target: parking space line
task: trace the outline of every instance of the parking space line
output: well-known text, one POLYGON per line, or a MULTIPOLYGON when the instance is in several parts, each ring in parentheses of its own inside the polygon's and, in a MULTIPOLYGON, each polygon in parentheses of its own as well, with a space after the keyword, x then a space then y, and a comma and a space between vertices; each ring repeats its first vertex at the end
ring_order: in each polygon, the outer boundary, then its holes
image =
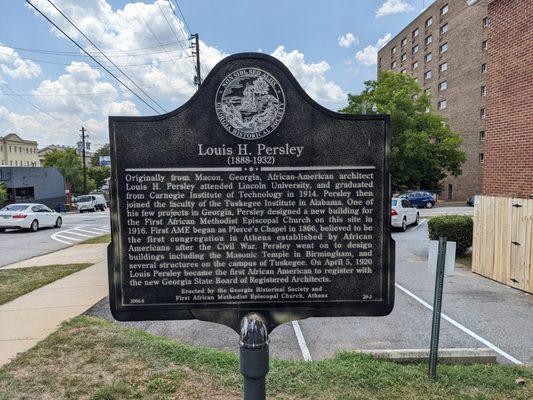
POLYGON ((96 227, 91 227, 91 229, 100 231, 105 232, 109 232, 109 229, 104 229, 96 227))
MULTIPOLYGON (((515 364, 522 365, 523 363, 499 348, 497 346, 478 335, 464 326, 443 313, 441 313, 441 317, 462 331, 475 339, 479 341, 499 354, 515 364)), ((395 286, 416 300, 428 309, 433 310, 432 306, 411 292, 400 285, 396 283, 395 286)))
POLYGON ((64 244, 71 245, 72 243, 58 238, 55 234, 51 236, 52 239, 59 242, 64 244))
MULTIPOLYGON (((93 235, 100 235, 100 232, 96 232, 92 230, 88 230, 87 228, 73 228, 76 230, 92 234, 93 235)), ((88 227, 89 229, 93 229, 94 228, 88 227)))
POLYGON ((297 339, 304 361, 312 361, 312 359, 308 348, 306 344, 305 339, 302 332, 300 327, 298 321, 292 321, 293 328, 295 332, 297 339))
POLYGON ((93 237, 93 236, 85 234, 79 233, 74 231, 75 229, 76 228, 72 229, 71 229, 67 231, 64 232, 66 233, 76 235, 84 237, 88 237, 89 238, 93 237))
POLYGON ((424 219, 423 220, 419 222, 419 224, 412 228, 411 231, 413 231, 417 229, 419 227, 428 220, 424 219))

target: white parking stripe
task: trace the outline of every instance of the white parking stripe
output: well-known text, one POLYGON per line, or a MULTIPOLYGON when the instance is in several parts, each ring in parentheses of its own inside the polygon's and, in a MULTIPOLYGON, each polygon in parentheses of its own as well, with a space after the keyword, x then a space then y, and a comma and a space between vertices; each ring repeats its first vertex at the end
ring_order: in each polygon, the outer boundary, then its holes
POLYGON ((109 232, 109 229, 104 229, 95 227, 91 227, 92 230, 96 230, 104 232, 109 232))
POLYGON ((300 327, 298 321, 292 321, 292 323, 302 355, 304 359, 304 361, 312 361, 312 359, 308 348, 306 344, 305 339, 302 332, 300 327))
MULTIPOLYGON (((55 237, 61 237, 63 239, 75 241, 79 241, 83 240, 81 238, 71 237, 67 235, 66 235, 61 232, 61 233, 56 234, 55 237)), ((71 232, 67 232, 65 233, 69 233, 71 232)))
POLYGON ((71 229, 63 232, 70 234, 68 235, 75 235, 79 236, 86 237, 90 238, 94 236, 93 235, 89 235, 80 233, 75 231, 74 229, 71 229))
MULTIPOLYGON (((92 234, 93 236, 95 235, 99 235, 102 233, 100 232, 96 232, 92 230, 88 230, 87 228, 84 227, 83 229, 81 228, 75 228, 75 230, 84 232, 92 234)), ((88 229, 93 229, 94 228, 90 228, 88 229)))
POLYGON ((425 222, 428 220, 424 219, 423 220, 419 222, 419 224, 415 226, 415 227, 410 230, 413 231, 417 229, 419 227, 425 222))
MULTIPOLYGON (((449 322, 464 332, 493 350, 515 364, 522 365, 523 363, 499 348, 493 344, 470 330, 464 326, 443 313, 441 313, 441 317, 449 322)), ((419 302, 428 309, 433 310, 432 306, 414 294, 400 285, 395 283, 395 286, 419 302)))
POLYGON ((64 244, 70 245, 73 243, 69 242, 68 242, 58 238, 57 236, 53 235, 50 237, 54 240, 64 244))

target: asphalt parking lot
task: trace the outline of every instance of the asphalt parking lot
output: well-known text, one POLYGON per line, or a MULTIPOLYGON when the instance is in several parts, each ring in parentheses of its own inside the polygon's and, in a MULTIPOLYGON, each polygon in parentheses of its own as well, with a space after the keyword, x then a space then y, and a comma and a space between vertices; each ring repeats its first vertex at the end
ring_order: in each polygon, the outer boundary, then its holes
MULTIPOLYGON (((312 318, 282 325, 271 333, 271 354, 277 358, 317 360, 330 357, 339 351, 365 349, 425 349, 429 347, 432 313, 431 308, 434 286, 434 276, 427 271, 427 223, 423 222, 417 227, 410 227, 406 233, 397 232, 393 234, 396 244, 396 299, 394 311, 387 317, 312 318)), ((533 296, 507 287, 457 267, 455 274, 445 279, 440 348, 470 348, 489 347, 498 353, 498 361, 502 363, 533 363, 533 296)), ((153 321, 120 323, 127 326, 140 328, 155 334, 181 339, 186 342, 224 350, 238 351, 238 337, 231 329, 212 323, 192 320, 188 321, 153 321)), ((91 309, 89 313, 112 321, 107 298, 91 309)))

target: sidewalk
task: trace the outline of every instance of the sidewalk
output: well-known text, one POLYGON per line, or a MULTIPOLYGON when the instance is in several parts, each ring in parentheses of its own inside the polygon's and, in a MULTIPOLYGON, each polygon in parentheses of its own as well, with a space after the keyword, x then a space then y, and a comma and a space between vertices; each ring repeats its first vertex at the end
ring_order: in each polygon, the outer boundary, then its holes
POLYGON ((34 266, 77 263, 96 263, 92 266, 35 290, 16 299, 0 306, 0 362, 0 366, 6 364, 20 352, 28 350, 57 329, 60 323, 86 311, 108 294, 106 244, 80 245, 76 246, 7 266, 6 268, 20 268, 34 266))

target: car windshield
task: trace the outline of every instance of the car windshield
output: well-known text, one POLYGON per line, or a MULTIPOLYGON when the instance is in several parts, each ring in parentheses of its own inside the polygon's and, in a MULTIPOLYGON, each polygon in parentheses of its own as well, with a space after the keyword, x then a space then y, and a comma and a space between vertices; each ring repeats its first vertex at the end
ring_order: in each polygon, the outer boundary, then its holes
POLYGON ((0 211, 22 211, 28 208, 28 205, 24 204, 11 204, 13 205, 9 205, 1 209, 0 211))
POLYGON ((92 200, 91 196, 81 196, 79 197, 78 197, 77 201, 80 202, 90 202, 92 200))
POLYGON ((397 205, 398 201, 396 200, 392 200, 392 207, 398 206, 397 205))

